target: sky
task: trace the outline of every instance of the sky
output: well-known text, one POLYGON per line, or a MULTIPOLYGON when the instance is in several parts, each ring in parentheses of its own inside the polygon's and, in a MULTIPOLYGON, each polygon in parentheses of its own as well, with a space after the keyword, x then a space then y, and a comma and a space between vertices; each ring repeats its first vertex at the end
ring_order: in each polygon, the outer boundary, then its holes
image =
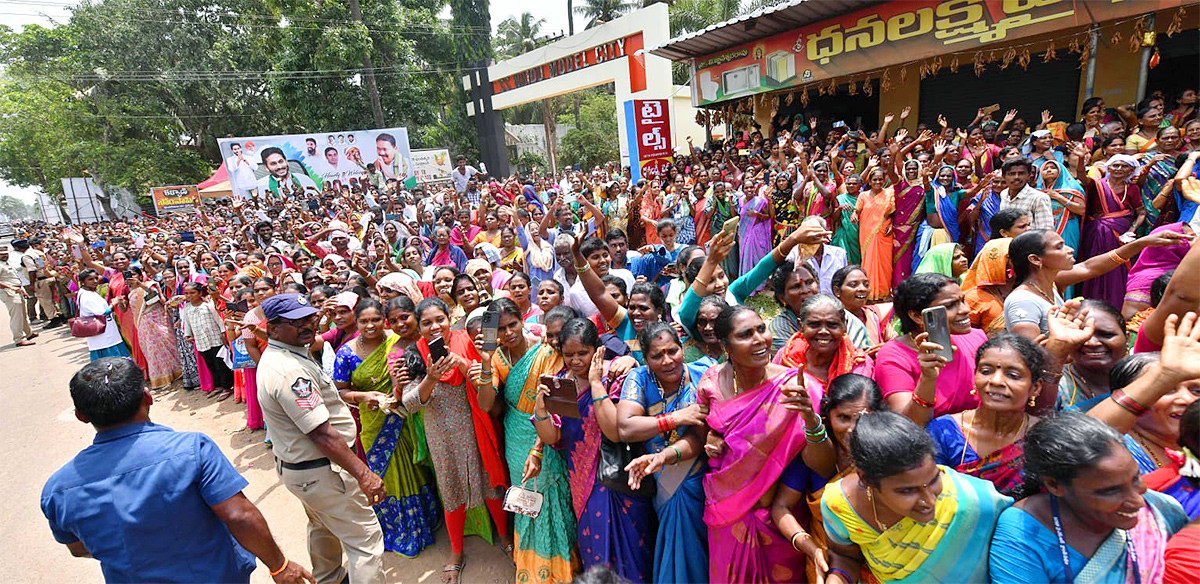
MULTIPOLYGON (((71 13, 66 9, 75 3, 68 0, 16 0, 12 2, 0 3, 0 21, 16 30, 20 30, 30 23, 48 27, 57 22, 67 22, 71 13)), ((494 31, 500 22, 511 16, 517 16, 523 12, 529 11, 531 5, 536 5, 538 9, 534 16, 545 19, 542 29, 543 35, 552 35, 560 32, 565 35, 568 27, 566 4, 566 0, 544 0, 537 2, 526 0, 490 0, 491 23, 494 31)), ((11 195, 31 204, 36 199, 36 189, 17 187, 0 181, 0 196, 11 195)), ((583 21, 581 16, 576 20, 577 30, 582 29, 583 21)), ((449 10, 447 7, 440 16, 449 19, 449 10)))

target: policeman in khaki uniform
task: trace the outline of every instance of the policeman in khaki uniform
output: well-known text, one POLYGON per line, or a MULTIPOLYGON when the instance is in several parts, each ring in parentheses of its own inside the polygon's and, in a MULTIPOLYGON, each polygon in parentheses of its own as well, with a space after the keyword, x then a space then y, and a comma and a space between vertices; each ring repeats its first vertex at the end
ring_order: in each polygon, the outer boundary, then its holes
POLYGON ((348 568, 350 583, 370 584, 383 582, 383 533, 371 505, 381 503, 387 495, 381 479, 351 451, 357 429, 347 406, 341 399, 332 381, 309 356, 307 347, 314 339, 318 309, 309 305, 303 294, 278 294, 261 304, 267 320, 269 343, 256 370, 258 394, 282 482, 302 503, 308 518, 308 547, 317 584, 343 582, 348 568), (348 557, 347 570, 342 567, 343 549, 348 557))

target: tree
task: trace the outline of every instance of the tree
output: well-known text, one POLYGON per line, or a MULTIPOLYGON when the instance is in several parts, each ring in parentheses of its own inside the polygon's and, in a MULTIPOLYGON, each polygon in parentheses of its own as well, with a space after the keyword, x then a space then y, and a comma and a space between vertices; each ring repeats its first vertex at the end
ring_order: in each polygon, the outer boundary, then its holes
POLYGON ((14 220, 34 217, 32 205, 28 205, 22 201, 14 197, 8 195, 0 196, 0 215, 5 215, 14 220))
MULTIPOLYGON (((564 135, 559 150, 560 166, 580 164, 584 169, 619 159, 618 141, 619 137, 614 96, 609 92, 592 90, 582 93, 579 120, 579 124, 564 135)), ((559 118, 559 124, 569 123, 569 120, 559 118)))
POLYGON ((588 19, 585 28, 591 28, 599 24, 611 21, 639 7, 641 2, 622 0, 581 0, 579 6, 574 7, 575 13, 588 19))
POLYGON ((531 50, 537 46, 537 38, 547 19, 541 18, 535 18, 532 13, 524 12, 518 17, 510 17, 501 22, 497 28, 499 36, 496 40, 496 57, 511 58, 531 50))

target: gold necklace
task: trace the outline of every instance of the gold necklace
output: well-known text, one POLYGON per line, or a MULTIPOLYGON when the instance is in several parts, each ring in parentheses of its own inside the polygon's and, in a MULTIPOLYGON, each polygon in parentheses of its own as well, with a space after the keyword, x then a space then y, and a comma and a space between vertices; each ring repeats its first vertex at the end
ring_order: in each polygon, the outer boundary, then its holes
MULTIPOLYGON (((1025 282, 1025 284, 1032 288, 1053 305, 1055 302, 1055 298, 1052 294, 1048 294, 1041 286, 1031 279, 1025 282)), ((1052 285, 1052 289, 1056 294, 1057 290, 1056 285, 1052 285)))
POLYGON ((1163 463, 1149 445, 1158 446, 1158 444, 1141 435, 1140 433, 1133 429, 1130 433, 1150 458, 1157 468, 1163 467, 1163 463))
MULTIPOLYGON (((964 463, 967 449, 970 445, 970 436, 973 423, 966 423, 965 414, 963 419, 964 433, 964 445, 959 464, 960 468, 964 463)), ((1022 422, 1013 435, 1012 441, 1003 440, 1005 446, 1015 442, 1025 428, 1028 420, 1028 414, 1023 414, 1022 422)), ((981 461, 984 457, 979 455, 977 448, 976 455, 981 461)), ((972 422, 974 421, 974 417, 972 417, 972 422)))
POLYGON ((873 499, 871 487, 868 486, 866 491, 868 500, 871 505, 874 521, 879 529, 880 533, 886 532, 889 528, 883 523, 879 517, 874 499, 873 499))

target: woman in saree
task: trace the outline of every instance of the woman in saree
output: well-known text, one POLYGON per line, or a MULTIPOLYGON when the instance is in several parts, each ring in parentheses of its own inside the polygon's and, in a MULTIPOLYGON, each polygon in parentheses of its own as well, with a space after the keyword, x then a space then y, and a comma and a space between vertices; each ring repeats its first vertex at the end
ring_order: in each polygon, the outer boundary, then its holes
POLYGON ((799 369, 804 374, 804 386, 822 393, 831 381, 841 375, 853 373, 869 377, 873 374, 873 362, 864 351, 854 346, 848 334, 844 307, 837 298, 823 294, 818 294, 805 300, 798 311, 799 330, 787 340, 783 347, 776 353, 773 361, 786 367, 799 369))
POLYGON ((991 238, 1002 236, 999 234, 992 234, 990 226, 991 219, 999 210, 1002 201, 998 190, 993 188, 993 184, 999 184, 999 177, 997 173, 993 173, 982 176, 978 183, 979 193, 971 199, 968 215, 969 222, 974 233, 974 248, 976 255, 991 238))
POLYGON ((1200 450, 1200 400, 1186 407, 1180 416, 1180 429, 1177 444, 1180 450, 1174 451, 1169 464, 1142 477, 1148 488, 1167 495, 1177 500, 1194 523, 1200 518, 1200 461, 1195 453, 1200 450))
POLYGON ((852 584, 862 568, 869 570, 873 581, 907 583, 929 582, 988 583, 989 549, 995 524, 1002 511, 1012 504, 1012 499, 997 492, 991 483, 936 464, 934 440, 912 421, 893 412, 864 413, 858 420, 848 442, 856 471, 825 486, 821 501, 821 515, 830 546, 830 567, 824 581, 829 584, 852 584))
POLYGON ((967 129, 966 143, 962 148, 961 158, 970 160, 974 167, 975 176, 982 177, 989 174, 998 169, 996 158, 1000 152, 1000 147, 987 141, 984 136, 982 128, 978 126, 972 126, 967 129))
POLYGON ((870 171, 868 180, 869 188, 859 195, 851 222, 859 225, 860 247, 863 258, 863 268, 868 277, 870 285, 867 300, 873 302, 881 301, 890 299, 895 265, 893 258, 894 241, 893 236, 893 218, 896 208, 895 194, 892 188, 885 188, 888 174, 882 169, 876 168, 870 171))
MULTIPOLYGON (((518 476, 524 485, 536 474, 540 479, 533 487, 544 496, 541 514, 536 518, 514 514, 513 537, 516 582, 570 582, 573 577, 573 549, 575 545, 575 521, 571 511, 571 494, 564 457, 556 450, 546 450, 529 418, 534 414, 540 376, 557 374, 563 368, 563 357, 551 346, 525 334, 519 308, 512 300, 496 299, 488 310, 498 311, 497 347, 494 352, 479 351, 484 360, 471 368, 472 375, 478 377, 477 386, 494 385, 507 406, 504 411, 504 453, 509 475, 515 483, 518 476), (483 363, 491 364, 485 372, 483 363)), ((476 346, 482 348, 482 336, 476 346)))
POLYGON ((836 198, 836 206, 831 229, 835 233, 830 243, 845 250, 848 264, 860 264, 862 260, 862 254, 859 238, 859 225, 852 220, 861 187, 861 179, 856 173, 846 177, 844 182, 839 188, 836 198))
POLYGON ((1179 220, 1179 212, 1171 191, 1172 181, 1179 169, 1179 158, 1184 138, 1179 128, 1168 126, 1159 129, 1157 136, 1157 149, 1147 152, 1143 160, 1143 167, 1136 180, 1141 190, 1143 206, 1147 213, 1146 222, 1143 227, 1144 232, 1148 232, 1151 228, 1160 226, 1179 220))
POLYGON ((407 352, 402 366, 396 361, 389 371, 397 388, 402 388, 404 409, 410 413, 423 412, 425 433, 441 500, 445 522, 451 545, 451 561, 442 568, 444 583, 455 584, 460 581, 464 566, 463 541, 469 523, 490 542, 491 527, 487 525, 489 519, 495 526, 506 552, 512 553, 507 517, 502 507, 502 497, 507 484, 507 475, 495 430, 487 413, 494 405, 495 391, 490 382, 478 388, 469 377, 470 363, 482 361, 466 331, 450 331, 449 309, 440 298, 426 298, 417 305, 415 314, 421 337, 416 344, 416 350, 407 352), (430 341, 444 340, 447 355, 431 363, 430 341), (468 511, 486 505, 487 514, 473 514, 468 511))
POLYGON ((1165 568, 1165 547, 1169 538, 1189 521, 1180 504, 1164 494, 1146 490, 1136 463, 1117 432, 1099 420, 1077 412, 1060 412, 1040 422, 1028 432, 1025 453, 1026 487, 1034 493, 1002 513, 991 541, 989 568, 992 584, 1011 584, 1031 582, 1078 583, 1161 582, 1165 568))
MULTIPOLYGON (((1151 307, 1151 291, 1155 280, 1178 267, 1191 247, 1180 245, 1168 247, 1151 247, 1142 251, 1129 271, 1121 313, 1127 319, 1132 320, 1138 313, 1151 307)), ((1156 228, 1150 233, 1169 231, 1194 238, 1195 232, 1189 223, 1175 222, 1156 228)))
MULTIPOLYGON (((647 349, 647 365, 632 370, 625 380, 616 414, 621 440, 625 442, 643 442, 649 454, 663 453, 692 427, 703 423, 703 411, 697 403, 696 386, 708 367, 698 363, 684 364, 679 353, 682 346, 673 328, 664 323, 651 323, 644 332, 647 349)), ((707 528, 703 519, 704 498, 703 477, 707 468, 707 458, 701 455, 684 464, 662 466, 654 476, 656 487, 654 507, 658 517, 658 530, 655 543, 653 582, 665 584, 703 582, 709 581, 708 565, 707 528)))
MULTIPOLYGON (((1014 495, 1022 484, 1025 435, 1039 420, 1026 412, 1028 404, 1035 403, 1037 394, 1042 391, 1047 358, 1044 351, 1027 338, 1011 333, 1000 333, 980 347, 976 361, 974 385, 981 401, 978 408, 950 415, 940 416, 930 421, 926 429, 937 445, 936 463, 988 481, 1002 494, 1014 495)), ((1051 386, 1047 390, 1054 391, 1057 387, 1051 386)))
POLYGON ((801 189, 802 199, 801 218, 816 216, 827 217, 832 209, 829 201, 833 196, 836 185, 830 174, 829 162, 822 160, 817 160, 807 167, 806 176, 801 189))
POLYGON ((657 224, 662 214, 661 201, 662 195, 659 181, 650 180, 640 193, 640 202, 638 206, 639 216, 644 228, 643 245, 656 245, 664 243, 658 235, 657 224))
MULTIPOLYGON (((1089 179, 1085 185, 1088 219, 1083 226, 1080 260, 1108 254, 1136 237, 1136 231, 1144 222, 1146 214, 1138 186, 1132 183, 1132 176, 1139 163, 1131 156, 1119 154, 1109 158, 1104 179, 1089 179)), ((1084 297, 1104 300, 1114 306, 1121 306, 1123 299, 1124 284, 1128 274, 1128 266, 1123 265, 1101 276, 1089 279, 1082 284, 1082 293, 1084 297)))
POLYGON ((892 274, 891 286, 895 287, 912 273, 915 267, 913 258, 918 258, 918 228, 925 219, 925 191, 921 181, 922 166, 917 159, 904 160, 904 155, 916 142, 912 142, 900 152, 892 155, 896 161, 903 160, 903 176, 898 173, 895 166, 888 167, 889 177, 894 185, 894 208, 892 216, 892 235, 893 240, 892 261, 894 266, 892 274))
MULTIPOLYGON (((725 222, 738 214, 739 206, 736 193, 729 189, 727 184, 719 179, 712 182, 712 194, 709 198, 708 206, 711 211, 710 236, 715 236, 720 233, 725 222)), ((739 255, 739 243, 735 240, 733 249, 723 262, 722 267, 730 280, 735 278, 740 274, 739 255)))
POLYGON ((513 272, 524 270, 525 263, 524 258, 524 254, 517 239, 516 231, 511 226, 506 226, 501 229, 501 244, 499 247, 500 255, 499 268, 504 271, 513 272))
POLYGON ((773 230, 773 245, 777 245, 785 239, 794 229, 798 227, 801 219, 800 212, 800 205, 797 200, 800 190, 800 185, 793 185, 793 180, 790 174, 786 172, 780 172, 775 174, 770 187, 770 203, 769 207, 773 230))
POLYGON ((75 236, 71 239, 78 245, 81 252, 83 264, 87 267, 98 271, 107 281, 107 295, 105 300, 112 304, 112 312, 125 342, 128 346, 131 357, 145 373, 148 368, 137 333, 136 321, 128 302, 129 288, 123 274, 130 266, 130 257, 126 252, 118 251, 111 254, 108 265, 102 264, 94 260, 82 236, 75 236))
POLYGON ((771 520, 770 507, 776 486, 786 467, 800 455, 810 467, 832 466, 834 451, 827 443, 826 430, 811 405, 820 401, 820 393, 797 384, 797 371, 770 362, 771 335, 762 319, 753 308, 735 304, 722 311, 715 326, 725 346, 730 361, 710 368, 699 381, 696 398, 702 412, 708 411, 704 423, 693 428, 664 451, 637 458, 628 466, 631 484, 639 484, 644 477, 669 464, 679 464, 704 453, 709 456, 710 472, 704 477, 705 503, 704 520, 708 527, 710 582, 792 582, 803 578, 806 557, 786 539, 771 520), (805 444, 825 446, 811 449, 805 444))
POLYGON ((962 246, 957 243, 950 242, 936 245, 930 248, 923 258, 914 273, 938 273, 949 277, 956 281, 961 282, 969 267, 969 263, 962 246))
POLYGON ((891 303, 867 304, 869 298, 870 286, 869 276, 862 266, 850 264, 840 269, 831 277, 831 288, 843 305, 847 313, 848 333, 855 328, 849 319, 852 318, 861 323, 865 331, 865 340, 855 338, 853 334, 849 336, 856 346, 872 353, 879 347, 896 336, 896 331, 891 325, 893 314, 891 303))
POLYGON ((183 282, 179 279, 177 269, 167 268, 159 272, 162 276, 162 290, 167 296, 164 300, 164 308, 166 313, 168 326, 173 332, 175 347, 180 359, 182 383, 184 390, 194 390, 200 387, 200 380, 196 354, 193 345, 188 342, 183 334, 178 305, 168 301, 173 298, 183 296, 183 282))
POLYGON ((361 424, 361 439, 367 454, 367 465, 383 479, 389 496, 374 508, 384 535, 384 548, 406 557, 415 557, 424 549, 434 543, 434 531, 438 528, 440 509, 434 490, 432 474, 429 469, 416 463, 417 436, 410 421, 396 411, 387 355, 401 338, 389 329, 383 306, 375 299, 365 298, 359 301, 354 310, 359 336, 337 349, 333 379, 343 400, 358 407, 361 424))
POLYGON ((129 286, 129 304, 131 317, 134 321, 137 335, 147 361, 147 384, 152 389, 160 389, 167 386, 182 375, 179 350, 173 340, 174 335, 165 307, 166 299, 153 281, 146 278, 142 269, 135 266, 128 269, 130 277, 125 280, 129 286))
MULTIPOLYGON (((848 439, 859 417, 864 413, 880 411, 884 408, 879 388, 869 377, 850 373, 832 379, 820 404, 821 417, 836 453, 833 476, 828 479, 793 460, 782 477, 772 505, 772 519, 788 540, 809 543, 820 549, 827 563, 828 538, 823 525, 820 502, 825 485, 829 482, 837 481, 854 472, 853 460, 849 451, 848 439), (810 518, 797 517, 796 510, 802 502, 806 503, 810 518)), ((817 581, 817 565, 812 559, 817 553, 807 553, 811 557, 807 567, 809 583, 817 581)), ((861 579, 866 580, 866 574, 861 579)))
POLYGON ((1040 168, 1036 189, 1043 191, 1050 197, 1054 223, 1054 229, 1072 249, 1080 249, 1081 228, 1082 218, 1086 212, 1085 196, 1082 184, 1071 175, 1064 164, 1052 158, 1046 161, 1040 168))
POLYGON ((1006 329, 1004 317, 1004 301, 1014 284, 1008 276, 1009 266, 1008 251, 1011 238, 993 238, 982 247, 964 277, 961 286, 970 309, 971 327, 982 330, 989 335, 1006 329))
POLYGON ((619 441, 615 399, 619 394, 619 384, 609 388, 604 382, 607 367, 604 361, 604 349, 594 325, 589 319, 574 318, 564 324, 557 337, 565 367, 557 376, 572 380, 578 391, 576 398, 579 417, 559 417, 548 412, 546 404, 551 388, 544 383, 538 385, 533 421, 540 439, 560 452, 567 463, 568 473, 562 483, 569 484, 570 504, 577 522, 577 537, 583 570, 596 565, 610 566, 626 580, 633 582, 650 582, 653 553, 653 514, 648 500, 619 493, 601 484, 597 479, 601 440, 619 441))
POLYGON ((741 219, 738 225, 740 249, 739 274, 748 274, 758 262, 772 250, 772 232, 771 213, 769 208, 770 202, 762 188, 746 192, 746 200, 741 209, 741 219))

